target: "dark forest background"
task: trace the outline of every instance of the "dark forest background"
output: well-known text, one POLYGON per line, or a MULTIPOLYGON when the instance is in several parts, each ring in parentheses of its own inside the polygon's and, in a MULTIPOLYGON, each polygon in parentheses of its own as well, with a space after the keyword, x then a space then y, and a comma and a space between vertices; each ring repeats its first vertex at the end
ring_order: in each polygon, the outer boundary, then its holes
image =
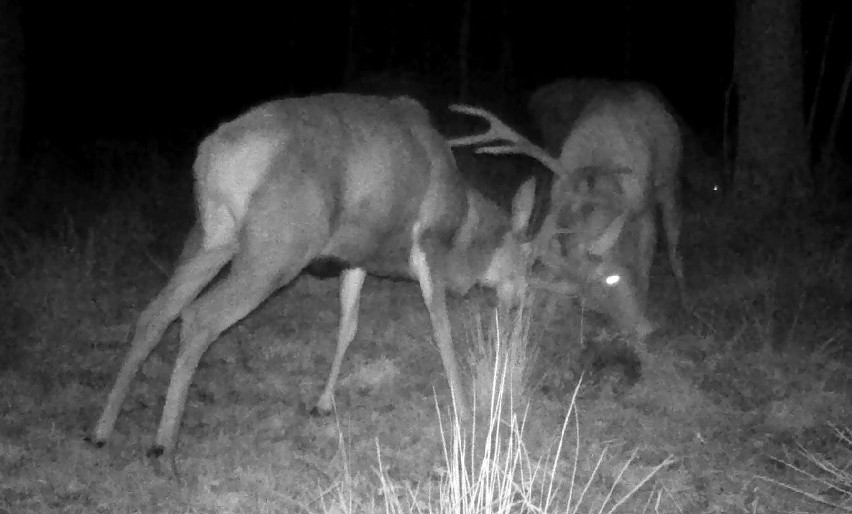
MULTIPOLYGON (((274 98, 337 91, 409 92, 449 119, 448 103, 462 101, 488 108, 534 139, 526 103, 533 90, 567 77, 645 81, 658 90, 683 124, 682 251, 687 295, 680 295, 659 235, 647 315, 658 327, 641 359, 622 358, 629 338, 618 335, 614 317, 591 312, 584 299, 544 293, 533 306, 516 369, 530 387, 525 420, 531 459, 521 487, 502 487, 514 503, 548 487, 526 478, 539 456, 564 447, 548 442, 558 426, 582 454, 562 459, 558 479, 576 476, 569 463, 581 462, 575 488, 556 485, 567 496, 589 488, 588 503, 559 512, 600 511, 662 460, 672 465, 640 491, 634 511, 679 512, 826 512, 826 504, 848 509, 850 498, 852 355, 852 125, 847 95, 852 83, 852 0, 746 0, 547 2, 540 0, 323 1, 256 3, 0 0, 0 420, 0 512, 225 512, 315 512, 331 497, 329 512, 373 512, 377 498, 428 490, 442 472, 433 463, 443 439, 429 420, 446 381, 428 333, 429 317, 415 284, 369 279, 362 296, 362 339, 352 345, 336 395, 341 417, 321 423, 308 415, 330 366, 339 312, 337 280, 298 280, 223 336, 205 357, 190 391, 177 456, 188 486, 161 481, 141 458, 152 437, 181 336, 175 329, 143 365, 107 449, 86 444, 102 408, 141 313, 171 275, 195 216, 191 165, 201 139, 250 107, 274 98), (377 495, 377 445, 386 465, 399 485, 395 493, 377 495), (566 424, 576 398, 582 435, 566 424)), ((506 202, 537 165, 525 157, 466 155, 458 151, 459 168, 471 184, 506 202)), ((474 347, 459 329, 494 297, 478 293, 449 300, 459 350, 474 347)), ((639 202, 621 233, 613 263, 626 269, 636 263, 636 226, 653 202, 639 202)), ((452 136, 485 128, 478 120, 452 115, 442 132, 452 136)), ((492 389, 491 368, 470 362, 471 374, 492 389)), ((600 190, 624 190, 606 178, 600 190)), ((580 262, 578 274, 604 259, 580 262)), ((538 215, 551 207, 539 200, 538 215)))
POLYGON ((835 189, 837 171, 823 181, 825 165, 844 160, 849 130, 845 104, 852 50, 852 9, 844 1, 756 0, 549 2, 534 0, 343 1, 216 4, 188 2, 58 2, 43 0, 0 0, 0 97, 3 131, 0 167, 5 178, 0 198, 10 196, 27 178, 26 162, 53 147, 72 153, 101 141, 157 142, 158 148, 189 157, 202 136, 252 105, 276 97, 342 90, 364 81, 407 81, 443 98, 483 104, 504 114, 522 111, 531 90, 562 77, 598 77, 649 82, 658 88, 711 155, 722 155, 727 175, 742 171, 741 190, 757 191, 760 199, 770 190, 802 190, 835 189))
MULTIPOLYGON (((660 2, 608 1, 597 2, 491 1, 440 1, 300 2, 215 4, 158 2, 50 2, 34 0, 23 5, 23 22, 26 36, 27 122, 32 132, 115 134, 135 135, 202 126, 232 116, 249 105, 273 97, 333 90, 358 75, 388 71, 416 73, 446 81, 458 81, 459 39, 466 6, 470 11, 469 61, 472 75, 489 79, 508 65, 508 82, 488 85, 514 95, 565 75, 640 79, 655 83, 686 118, 702 128, 720 123, 724 94, 733 73, 734 1, 660 2)), ((828 24, 843 3, 807 2, 803 5, 804 39, 808 82, 814 82, 828 24)), ((832 61, 826 82, 837 86, 849 53, 852 21, 840 15, 835 23, 832 61)))

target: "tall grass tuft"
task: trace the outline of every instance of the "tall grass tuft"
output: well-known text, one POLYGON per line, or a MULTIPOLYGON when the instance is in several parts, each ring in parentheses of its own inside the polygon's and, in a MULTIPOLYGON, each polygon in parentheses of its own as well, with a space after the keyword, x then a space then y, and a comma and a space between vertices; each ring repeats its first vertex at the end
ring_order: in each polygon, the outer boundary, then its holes
MULTIPOLYGON (((475 396, 475 414, 470 426, 462 426, 454 408, 446 427, 437 403, 445 468, 436 486, 425 488, 400 487, 393 482, 382 467, 380 450, 378 472, 385 513, 427 512, 432 513, 510 513, 585 512, 614 513, 628 505, 634 510, 637 502, 630 502, 639 490, 651 484, 656 473, 676 461, 670 456, 655 466, 644 468, 640 477, 630 470, 637 453, 611 471, 606 449, 593 459, 592 469, 586 469, 582 463, 590 461, 581 452, 580 426, 576 404, 579 383, 574 390, 558 435, 550 449, 528 448, 523 439, 529 411, 531 366, 535 353, 529 345, 529 313, 523 308, 510 318, 496 313, 488 331, 477 317, 469 359, 475 396), (567 461, 562 455, 573 447, 573 453, 567 461), (609 482, 609 487, 601 489, 600 482, 609 482), (478 407, 476 399, 485 399, 484 403, 478 407)), ((652 488, 643 503, 646 509, 659 501, 662 491, 652 488)))

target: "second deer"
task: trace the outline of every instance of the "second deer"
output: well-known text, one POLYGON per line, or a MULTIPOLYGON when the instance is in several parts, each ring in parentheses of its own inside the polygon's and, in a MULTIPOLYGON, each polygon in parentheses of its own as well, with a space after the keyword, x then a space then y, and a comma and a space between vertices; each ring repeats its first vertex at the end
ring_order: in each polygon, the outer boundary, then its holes
POLYGON ((686 291, 679 245, 682 216, 679 203, 681 184, 682 136, 679 123, 658 92, 645 84, 587 79, 564 79, 539 88, 530 96, 529 107, 547 148, 561 162, 563 174, 553 187, 552 197, 558 201, 568 190, 575 194, 578 189, 619 196, 622 205, 629 213, 634 249, 628 260, 635 270, 635 284, 638 301, 644 306, 648 296, 650 270, 657 242, 656 211, 660 211, 667 244, 669 261, 676 279, 681 302, 686 304, 686 291), (596 182, 596 174, 578 173, 579 169, 611 172, 619 180, 596 182))
POLYGON ((578 294, 599 304, 600 308, 611 315, 623 329, 644 339, 653 329, 637 296, 634 284, 636 250, 625 243, 633 238, 630 232, 632 212, 624 203, 620 174, 622 170, 593 167, 578 169, 569 168, 560 160, 507 125, 491 112, 472 106, 452 106, 454 111, 479 117, 488 122, 490 128, 484 133, 450 139, 450 146, 485 144, 476 152, 494 154, 523 154, 535 159, 557 175, 544 221, 535 239, 535 258, 545 265, 532 281, 539 288, 570 295, 578 294))

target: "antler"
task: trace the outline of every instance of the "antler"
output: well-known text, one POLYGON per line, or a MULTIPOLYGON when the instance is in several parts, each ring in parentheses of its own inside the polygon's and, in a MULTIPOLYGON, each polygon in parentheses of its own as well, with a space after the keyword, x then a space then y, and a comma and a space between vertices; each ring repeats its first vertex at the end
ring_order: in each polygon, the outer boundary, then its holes
POLYGON ((450 146, 463 146, 502 141, 509 141, 505 144, 486 146, 476 150, 477 153, 484 153, 496 155, 503 154, 523 154, 537 160, 558 176, 565 177, 569 174, 562 164, 545 150, 534 144, 511 128, 493 114, 484 109, 467 105, 455 104, 448 107, 452 111, 480 117, 489 123, 489 128, 485 133, 446 140, 450 146))

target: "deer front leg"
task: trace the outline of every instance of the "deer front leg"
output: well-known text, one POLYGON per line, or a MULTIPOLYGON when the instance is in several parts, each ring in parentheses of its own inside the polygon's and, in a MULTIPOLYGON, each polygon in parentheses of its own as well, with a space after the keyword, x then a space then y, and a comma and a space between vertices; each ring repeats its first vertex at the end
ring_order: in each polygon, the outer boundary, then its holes
POLYGON ((470 419, 467 397, 462 387, 451 333, 451 327, 446 305, 446 290, 443 277, 436 272, 420 242, 414 242, 410 257, 410 263, 417 277, 423 298, 429 313, 435 339, 450 387, 451 397, 459 419, 464 422, 470 419))
POLYGON ((337 341, 336 351, 329 376, 324 389, 317 404, 311 411, 311 415, 327 414, 331 412, 335 386, 346 350, 356 335, 358 324, 359 314, 360 294, 367 272, 362 268, 346 269, 341 276, 340 293, 341 313, 337 341))

